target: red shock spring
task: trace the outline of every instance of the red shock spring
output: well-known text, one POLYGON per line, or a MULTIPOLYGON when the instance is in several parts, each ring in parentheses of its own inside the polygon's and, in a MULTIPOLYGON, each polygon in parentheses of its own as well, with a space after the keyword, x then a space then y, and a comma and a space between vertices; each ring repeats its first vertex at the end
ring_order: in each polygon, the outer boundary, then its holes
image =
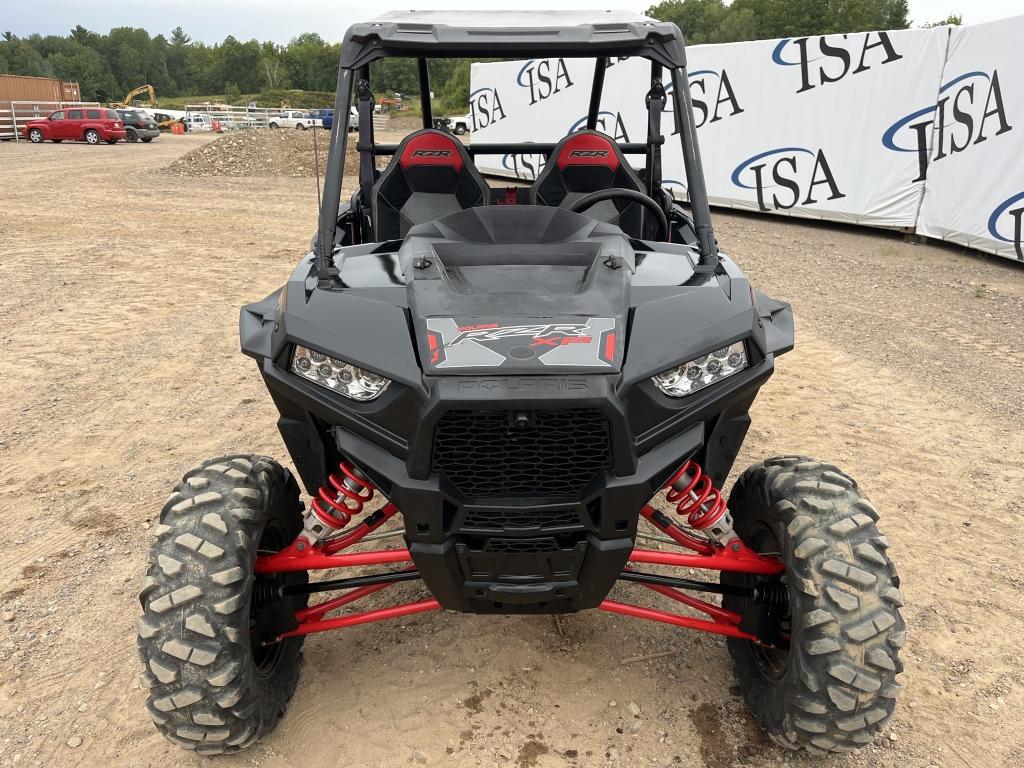
POLYGON ((334 530, 339 530, 348 524, 354 515, 358 515, 369 500, 373 498, 376 489, 369 479, 364 475, 351 463, 343 459, 339 463, 339 472, 328 475, 328 484, 320 488, 311 506, 316 517, 326 526, 334 530))
POLYGON ((700 465, 689 459, 670 479, 666 485, 666 501, 675 505, 678 513, 687 518, 687 523, 696 530, 704 530, 714 525, 727 513, 727 503, 708 475, 704 473, 700 465))

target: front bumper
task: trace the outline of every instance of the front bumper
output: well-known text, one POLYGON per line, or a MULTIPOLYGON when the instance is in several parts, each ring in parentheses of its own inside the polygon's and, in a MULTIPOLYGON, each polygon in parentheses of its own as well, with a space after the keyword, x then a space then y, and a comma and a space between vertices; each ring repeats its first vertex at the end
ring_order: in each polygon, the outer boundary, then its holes
POLYGON ((152 139, 160 136, 160 132, 158 128, 144 128, 131 126, 131 129, 141 138, 147 138, 152 139))
POLYGON ((529 377, 438 377, 427 380, 425 400, 394 386, 376 404, 362 404, 362 415, 340 405, 336 397, 263 360, 263 377, 281 412, 280 430, 310 492, 314 494, 335 460, 343 456, 356 463, 403 513, 408 549, 428 588, 444 608, 470 612, 530 613, 565 612, 595 607, 604 599, 623 570, 633 546, 640 511, 686 458, 720 465, 724 476, 749 423, 747 411, 757 391, 773 370, 771 357, 696 397, 672 429, 654 438, 633 433, 628 413, 644 398, 666 399, 652 387, 635 387, 629 403, 620 396, 614 376, 529 377), (611 449, 609 466, 570 498, 470 499, 432 464, 435 428, 447 412, 526 412, 549 409, 597 409, 608 421, 611 449), (388 413, 409 428, 401 435, 380 428, 379 414, 388 413), (707 446, 726 446, 721 456, 707 446))

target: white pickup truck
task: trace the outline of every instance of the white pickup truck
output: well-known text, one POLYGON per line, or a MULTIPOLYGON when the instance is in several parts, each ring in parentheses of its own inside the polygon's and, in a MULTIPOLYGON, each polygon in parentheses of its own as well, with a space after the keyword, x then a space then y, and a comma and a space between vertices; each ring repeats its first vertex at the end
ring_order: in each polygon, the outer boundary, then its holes
POLYGON ((462 135, 472 130, 472 113, 468 113, 464 115, 447 117, 449 130, 458 135, 462 135))
POLYGON ((269 118, 268 124, 270 128, 294 128, 302 130, 320 125, 319 119, 311 117, 306 113, 299 110, 286 110, 281 112, 279 116, 269 118))

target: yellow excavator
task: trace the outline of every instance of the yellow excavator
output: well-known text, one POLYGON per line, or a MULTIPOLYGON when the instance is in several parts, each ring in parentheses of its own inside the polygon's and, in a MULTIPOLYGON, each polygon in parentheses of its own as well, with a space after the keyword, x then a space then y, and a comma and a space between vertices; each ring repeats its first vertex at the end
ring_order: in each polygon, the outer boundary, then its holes
POLYGON ((110 108, 131 108, 134 104, 133 99, 137 96, 146 94, 148 97, 147 105, 154 108, 158 106, 155 89, 149 84, 145 84, 131 90, 124 98, 122 102, 110 103, 110 108))

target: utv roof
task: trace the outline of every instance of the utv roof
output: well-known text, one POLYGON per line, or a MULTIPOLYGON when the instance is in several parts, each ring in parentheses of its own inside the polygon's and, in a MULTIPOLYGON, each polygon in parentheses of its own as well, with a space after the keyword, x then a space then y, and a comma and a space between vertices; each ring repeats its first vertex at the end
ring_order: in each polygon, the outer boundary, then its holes
POLYGON ((672 68, 685 65, 683 39, 678 26, 626 11, 489 11, 477 12, 455 11, 409 11, 388 13, 372 21, 355 24, 348 31, 342 45, 341 67, 357 68, 379 58, 391 56, 414 57, 465 57, 498 58, 628 56, 646 57, 672 68))

